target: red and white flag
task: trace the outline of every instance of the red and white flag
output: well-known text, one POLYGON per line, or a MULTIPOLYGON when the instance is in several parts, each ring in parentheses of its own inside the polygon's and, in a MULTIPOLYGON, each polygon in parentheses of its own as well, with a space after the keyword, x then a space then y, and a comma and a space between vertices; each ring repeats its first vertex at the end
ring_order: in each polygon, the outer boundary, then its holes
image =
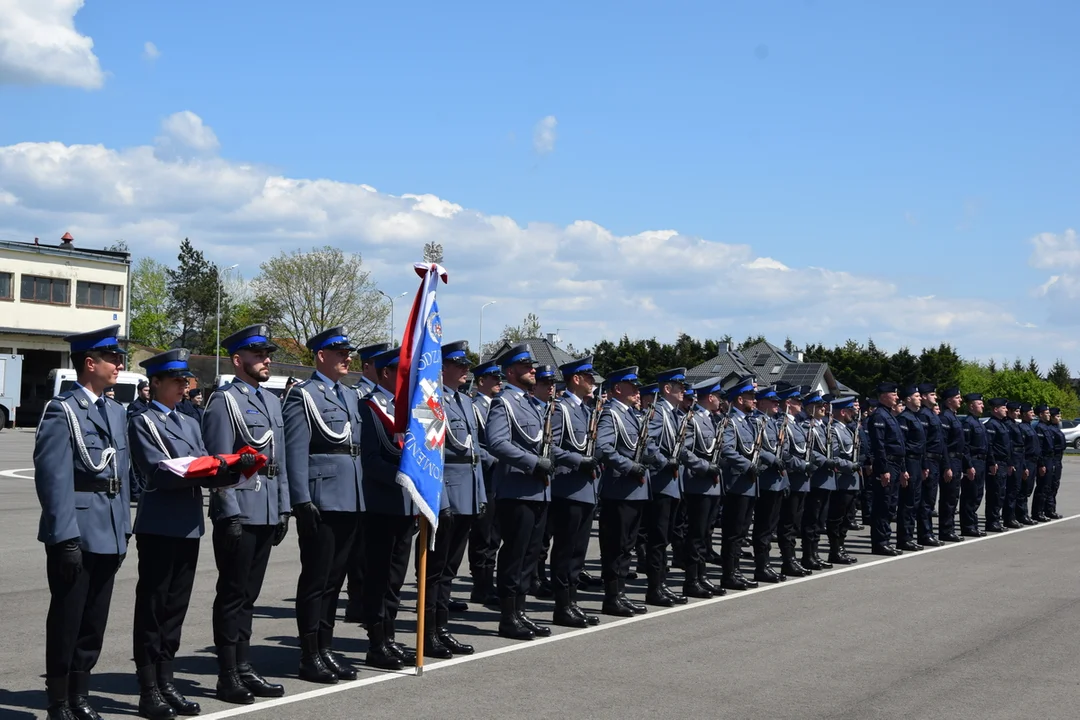
MULTIPOLYGON (((185 457, 169 459, 159 462, 159 468, 165 469, 178 476, 193 479, 210 477, 216 475, 220 466, 219 460, 217 456, 185 457)), ((256 462, 251 466, 240 471, 245 478, 251 478, 268 463, 268 458, 249 446, 245 446, 236 453, 232 454, 224 454, 220 456, 231 469, 240 462, 241 455, 247 454, 256 455, 256 462)))

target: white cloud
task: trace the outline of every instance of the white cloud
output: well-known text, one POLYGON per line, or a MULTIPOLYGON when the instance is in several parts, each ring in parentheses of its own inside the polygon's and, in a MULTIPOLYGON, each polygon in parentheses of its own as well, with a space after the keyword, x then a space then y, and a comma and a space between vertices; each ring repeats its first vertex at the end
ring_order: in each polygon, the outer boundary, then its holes
POLYGON ((534 128, 533 139, 534 150, 539 154, 548 154, 554 151, 555 145, 557 138, 557 120, 555 116, 549 115, 538 121, 534 128))
POLYGON ((1080 325, 1080 313, 1076 309, 1076 302, 1080 297, 1080 237, 1075 229, 1068 229, 1060 234, 1044 232, 1032 237, 1029 241, 1033 248, 1028 264, 1035 268, 1056 271, 1042 284, 1032 289, 1032 295, 1046 300, 1048 316, 1053 323, 1063 325, 1080 325))
POLYGON ((144 45, 143 57, 148 60, 153 61, 160 57, 160 51, 154 43, 148 40, 144 45))
POLYGON ((162 135, 156 138, 159 154, 164 159, 175 157, 185 157, 193 155, 209 155, 214 153, 221 147, 217 137, 211 128, 203 123, 202 118, 190 111, 181 111, 171 115, 162 122, 162 135))
POLYGON ((59 85, 95 89, 103 86, 104 76, 93 50, 93 39, 76 31, 73 19, 83 4, 83 0, 0 0, 0 84, 37 85, 59 85))
POLYGON ((1030 242, 1034 249, 1029 261, 1031 266, 1042 269, 1067 268, 1080 268, 1080 239, 1075 229, 1068 229, 1063 234, 1042 233, 1031 238, 1030 242))
POLYGON ((1068 335, 1030 326, 1032 318, 1017 316, 1010 301, 940 296, 916 297, 889 278, 787 264, 747 244, 711 241, 666 229, 621 235, 586 219, 562 226, 539 222, 522 225, 507 216, 490 215, 430 194, 389 195, 369 186, 329 180, 285 177, 258 165, 230 162, 215 155, 217 136, 192 113, 177 113, 164 122, 163 138, 198 153, 165 155, 160 145, 117 149, 96 145, 28 143, 0 147, 0 237, 57 237, 69 229, 80 243, 100 248, 123 236, 135 252, 171 261, 182 238, 190 237, 212 260, 240 264, 245 276, 255 275, 259 261, 280 251, 329 244, 360 253, 385 291, 394 293, 416 288, 411 266, 429 240, 443 243, 451 283, 439 296, 448 334, 474 338, 481 303, 499 300, 485 312, 485 325, 494 331, 536 310, 546 326, 579 347, 623 335, 671 340, 682 330, 698 337, 757 334, 798 343, 873 338, 882 348, 921 347, 949 341, 969 355, 1010 354, 1017 347, 1047 362, 1080 346, 1068 335))

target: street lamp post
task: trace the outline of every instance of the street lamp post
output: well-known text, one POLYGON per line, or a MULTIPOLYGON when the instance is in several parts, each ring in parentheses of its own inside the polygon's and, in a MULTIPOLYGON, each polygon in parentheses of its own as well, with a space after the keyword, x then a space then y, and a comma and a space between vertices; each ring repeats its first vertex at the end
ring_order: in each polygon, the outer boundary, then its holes
MULTIPOLYGON (((221 345, 220 336, 220 304, 222 283, 220 273, 218 278, 217 297, 216 328, 216 346, 215 350, 216 358, 216 373, 215 382, 218 382, 220 375, 220 349, 221 345)), ((222 272, 226 273, 238 267, 238 263, 223 269, 222 272)))
POLYGON ((391 307, 390 321, 391 327, 391 336, 390 340, 392 346, 394 343, 394 336, 395 332, 394 321, 395 320, 394 313, 394 304, 395 300, 403 297, 409 293, 404 292, 392 297, 390 296, 382 290, 377 290, 377 292, 387 298, 390 303, 391 307))
POLYGON ((482 341, 483 335, 483 312, 486 307, 493 304, 496 304, 497 301, 490 301, 484 304, 483 304, 480 310, 479 344, 477 352, 479 357, 482 359, 483 347, 482 341))

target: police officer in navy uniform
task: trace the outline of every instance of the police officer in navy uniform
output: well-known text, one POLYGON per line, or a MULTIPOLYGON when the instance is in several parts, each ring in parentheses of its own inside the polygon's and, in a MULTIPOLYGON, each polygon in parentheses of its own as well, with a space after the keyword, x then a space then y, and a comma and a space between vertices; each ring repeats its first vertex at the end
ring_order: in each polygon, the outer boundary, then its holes
POLYGON ((1035 484, 1040 472, 1045 472, 1045 467, 1041 462, 1042 457, 1041 432, 1037 430, 1033 422, 1035 415, 1034 409, 1031 403, 1023 402, 1019 407, 1019 422, 1017 426, 1023 439, 1024 455, 1024 473, 1022 474, 1015 509, 1016 521, 1022 525, 1033 525, 1038 523, 1029 515, 1028 500, 1033 494, 1035 484))
POLYGON ((104 389, 114 384, 126 356, 117 339, 119 325, 66 337, 77 376, 77 384, 47 403, 34 439, 34 481, 42 511, 37 539, 45 545, 50 601, 46 624, 45 671, 49 718, 99 718, 88 703, 90 674, 99 656, 106 627, 115 574, 124 559, 131 530, 129 508, 129 457, 123 406, 103 397, 104 389))
POLYGON ((1057 494, 1060 486, 1060 482, 1063 469, 1063 455, 1068 444, 1064 434, 1060 427, 1061 417, 1061 408, 1051 407, 1049 411, 1050 417, 1050 427, 1053 437, 1054 472, 1047 491, 1045 515, 1051 520, 1063 518, 1057 511, 1057 494))
POLYGON ((496 520, 502 541, 497 560, 497 579, 501 616, 499 630, 501 636, 519 640, 527 640, 552 634, 550 628, 536 623, 525 615, 526 594, 540 556, 548 506, 551 498, 550 483, 554 468, 553 458, 543 456, 544 426, 542 403, 528 393, 535 383, 534 359, 529 344, 511 346, 498 360, 506 381, 503 391, 492 403, 487 420, 488 451, 498 460, 495 471, 496 520))
POLYGON ((281 697, 285 688, 268 682, 251 666, 250 645, 254 607, 260 593, 272 547, 281 543, 287 532, 291 509, 286 470, 286 449, 281 403, 278 397, 260 386, 270 378, 271 353, 278 349, 271 341, 267 324, 250 325, 224 339, 222 346, 228 351, 235 379, 212 393, 203 416, 202 435, 209 454, 232 454, 247 446, 268 457, 268 464, 240 488, 215 490, 210 496, 210 518, 213 524, 213 546, 219 575, 213 609, 213 626, 219 669, 216 698, 233 704, 249 704, 257 697, 281 697))
POLYGON ((361 401, 363 428, 361 446, 364 469, 363 483, 365 511, 362 527, 365 556, 363 594, 363 613, 370 644, 364 661, 370 666, 382 669, 396 670, 416 661, 415 653, 396 641, 395 623, 400 605, 400 593, 406 574, 419 511, 407 489, 396 481, 401 459, 401 445, 393 433, 395 412, 394 398, 401 347, 394 347, 373 357, 377 374, 376 389, 361 401))
POLYGON ((604 595, 602 610, 604 614, 625 617, 646 612, 647 606, 629 600, 625 594, 625 584, 630 568, 630 560, 638 539, 639 529, 645 504, 650 498, 649 465, 655 461, 656 450, 634 407, 641 402, 636 365, 612 371, 607 376, 608 400, 598 421, 597 446, 603 469, 600 485, 601 505, 599 523, 599 537, 604 595))
POLYGON ((723 488, 717 443, 717 429, 716 418, 719 411, 721 387, 719 379, 715 378, 700 383, 694 388, 698 402, 692 409, 688 433, 688 451, 683 457, 684 476, 683 499, 686 506, 686 528, 684 562, 685 573, 683 596, 703 599, 724 594, 724 590, 712 584, 707 577, 707 557, 708 541, 712 534, 712 523, 723 488))
POLYGON ((956 533, 956 513, 962 490, 962 484, 972 465, 965 439, 964 425, 956 413, 962 402, 959 388, 954 387, 943 389, 939 394, 938 401, 944 405, 939 417, 945 441, 949 473, 945 473, 939 487, 938 520, 939 530, 938 539, 943 542, 960 542, 963 538, 956 533))
POLYGON ((329 328, 308 339, 306 346, 313 352, 316 369, 311 378, 296 384, 286 395, 283 406, 286 467, 292 513, 296 520, 301 566, 296 595, 296 617, 301 647, 299 677, 310 682, 333 685, 338 679, 355 680, 356 671, 332 651, 337 604, 364 507, 362 487, 363 471, 360 458, 361 424, 358 393, 340 382, 347 374, 353 346, 343 326, 329 328))
POLYGON ((482 475, 482 458, 485 451, 479 446, 476 415, 471 399, 461 389, 469 372, 468 344, 465 340, 442 344, 443 406, 446 417, 442 504, 433 549, 428 558, 424 655, 439 658, 448 658, 454 655, 471 655, 475 648, 456 639, 449 629, 451 587, 465 552, 473 520, 485 507, 487 500, 482 475))
POLYGON ((666 583, 668 571, 668 550, 681 496, 680 462, 686 457, 689 438, 683 427, 688 428, 688 420, 684 421, 685 414, 680 409, 685 390, 686 367, 678 367, 657 373, 658 396, 649 429, 650 437, 657 447, 658 467, 650 472, 651 499, 645 507, 643 519, 646 539, 647 604, 664 607, 688 603, 687 598, 671 590, 666 583))
POLYGON ((922 485, 929 473, 926 467, 925 460, 927 427, 925 419, 920 416, 921 398, 917 386, 907 385, 902 388, 901 395, 905 408, 896 418, 904 434, 905 454, 905 469, 908 475, 908 482, 900 486, 897 519, 897 548, 906 551, 920 551, 925 547, 916 541, 918 529, 918 519, 922 509, 922 485))
POLYGON ((149 382, 140 380, 137 385, 137 397, 127 406, 127 413, 128 417, 144 412, 150 407, 149 390, 149 382))
POLYGON ((577 592, 589 543, 597 495, 598 465, 595 455, 596 439, 588 436, 593 412, 583 401, 591 396, 595 383, 591 355, 559 366, 566 388, 555 401, 557 405, 553 417, 553 438, 556 469, 552 482, 548 524, 552 531, 551 566, 551 580, 555 602, 553 621, 556 625, 579 628, 599 623, 599 617, 584 612, 577 604, 577 592))
POLYGON ((981 393, 969 393, 962 397, 969 411, 961 420, 963 429, 966 454, 970 463, 964 474, 961 484, 960 503, 961 533, 963 537, 983 537, 987 532, 979 527, 978 511, 985 495, 987 502, 986 512, 988 525, 992 495, 991 482, 996 489, 996 476, 991 476, 989 470, 996 470, 988 430, 980 419, 983 414, 985 402, 981 393))
POLYGON ((1019 521, 1017 510, 1020 503, 1020 497, 1022 485, 1026 480, 1028 473, 1025 455, 1024 435, 1020 427, 1019 419, 1021 402, 1011 401, 1006 404, 1007 410, 1006 418, 1003 423, 1007 429, 1010 436, 1012 450, 1011 461, 1012 470, 1005 476, 1005 489, 1002 515, 1004 527, 1008 529, 1018 529, 1024 524, 1019 521))
POLYGON ((1013 447, 1012 435, 1008 427, 1011 422, 1008 417, 1008 401, 1004 398, 991 398, 988 403, 991 409, 991 416, 984 425, 987 434, 989 451, 986 486, 985 532, 1004 533, 1003 512, 1005 507, 1007 478, 1014 472, 1013 447))
POLYGON ((923 383, 917 387, 920 397, 920 408, 917 413, 926 431, 924 462, 925 478, 923 482, 920 506, 917 510, 918 542, 924 546, 939 546, 943 543, 935 534, 933 528, 933 515, 937 504, 940 487, 953 481, 951 461, 942 420, 935 410, 939 406, 935 386, 930 383, 923 383))
MULTIPOLYGON (((133 460, 147 482, 139 501, 134 528, 138 549, 138 582, 135 593, 133 628, 133 652, 140 688, 139 714, 153 720, 200 713, 199 704, 186 699, 173 683, 173 663, 181 641, 181 629, 186 616, 198 561, 200 540, 204 532, 202 480, 183 477, 158 466, 166 459, 209 456, 196 421, 175 409, 185 395, 191 373, 188 366, 189 351, 181 348, 158 354, 140 363, 150 380, 151 409, 128 420, 128 436, 133 460)), ((219 478, 236 480, 220 457, 219 478)), ((254 460, 254 456, 246 457, 245 465, 254 460)))
POLYGON ((1031 518, 1037 522, 1047 522, 1051 519, 1046 514, 1047 495, 1055 472, 1054 443, 1054 435, 1050 421, 1050 409, 1048 405, 1040 402, 1034 409, 1039 420, 1038 424, 1034 426, 1039 438, 1039 471, 1035 481, 1031 507, 1031 518))
POLYGON ((802 425, 806 435, 811 467, 810 478, 810 487, 804 508, 802 527, 802 552, 801 565, 812 570, 830 569, 833 564, 819 556, 818 549, 821 531, 826 527, 831 494, 836 487, 834 471, 836 451, 835 439, 831 428, 827 423, 825 413, 828 403, 820 393, 814 392, 804 398, 803 407, 808 418, 802 425))
POLYGON ((494 583, 496 557, 499 545, 499 536, 494 520, 495 510, 493 481, 496 460, 487 450, 487 440, 486 423, 492 399, 502 390, 502 373, 496 361, 492 360, 481 364, 472 369, 475 391, 473 407, 476 414, 479 446, 485 450, 482 465, 486 496, 489 501, 483 512, 475 518, 471 528, 468 546, 469 563, 473 584, 470 598, 472 602, 498 607, 499 602, 494 583))
POLYGON ((754 411, 755 391, 752 377, 748 376, 735 381, 726 393, 731 405, 728 423, 721 437, 724 467, 725 495, 722 510, 722 544, 723 570, 721 586, 729 590, 744 590, 758 586, 757 582, 744 577, 739 568, 742 545, 752 523, 754 502, 757 494, 759 466, 754 465, 759 427, 749 416, 754 411))
POLYGON ((857 399, 853 397, 838 398, 831 403, 832 415, 829 428, 835 443, 833 461, 836 486, 829 499, 826 529, 830 547, 828 559, 829 563, 847 565, 854 564, 858 560, 846 552, 846 539, 850 514, 860 489, 861 459, 857 456, 861 449, 857 436, 859 430, 856 420, 858 410, 857 399))
POLYGON ((906 465, 906 453, 905 436, 893 412, 899 401, 897 383, 883 382, 874 389, 879 404, 869 419, 868 426, 873 462, 871 483, 873 488, 871 539, 873 555, 898 556, 903 552, 891 543, 891 531, 889 519, 890 508, 896 506, 900 487, 909 485, 910 478, 906 465))
MULTIPOLYGON (((345 622, 363 624, 362 603, 362 588, 364 556, 362 539, 364 534, 358 531, 348 564, 346 590, 348 598, 344 616, 345 622)), ((376 343, 359 348, 356 353, 361 362, 361 377, 355 385, 359 398, 363 398, 374 391, 377 381, 377 372, 372 358, 390 348, 387 343, 376 343)))

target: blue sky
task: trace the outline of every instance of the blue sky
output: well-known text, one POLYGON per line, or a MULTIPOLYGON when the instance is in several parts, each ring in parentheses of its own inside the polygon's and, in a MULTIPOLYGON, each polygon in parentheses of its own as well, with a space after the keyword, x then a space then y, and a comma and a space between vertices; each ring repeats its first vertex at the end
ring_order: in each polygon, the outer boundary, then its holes
MULTIPOLYGON (((98 144, 115 151, 159 144, 163 121, 181 110, 196 114, 215 137, 213 163, 257 166, 273 177, 324 179, 377 188, 380 195, 429 194, 487 217, 510 216, 521 229, 540 222, 560 229, 587 220, 622 238, 662 229, 709 243, 752 246, 750 258, 769 257, 798 272, 769 278, 729 271, 720 282, 738 285, 741 297, 778 285, 805 284, 803 296, 767 306, 780 314, 812 305, 814 283, 848 282, 807 269, 852 274, 857 295, 816 309, 833 317, 826 325, 793 312, 788 334, 803 342, 875 335, 891 346, 953 340, 971 355, 1068 357, 1074 313, 1049 311, 1080 296, 1076 243, 1080 98, 1075 81, 1080 55, 1074 34, 1080 15, 1076 3, 969 2, 892 4, 852 2, 689 3, 559 3, 514 7, 504 3, 406 4, 245 2, 176 4, 90 0, 74 17, 76 33, 92 38, 101 79, 71 83, 0 74, 0 104, 19 111, 0 113, 0 147, 26 143, 98 144), (874 298, 874 282, 893 287, 881 300, 936 297, 927 314, 965 316, 929 331, 920 325, 918 305, 892 318, 874 298), (535 129, 546 116, 555 118, 551 147, 536 148, 535 129), (1043 232, 1052 235, 1034 252, 1031 239, 1043 232), (1059 280, 1041 295, 1037 288, 1055 275, 1059 280)), ((487 294, 501 299, 487 322, 513 322, 536 305, 580 347, 628 326, 616 312, 607 324, 558 309, 559 292, 523 291, 495 283, 487 294)), ((0 182, 28 212, 0 224, 0 235, 44 233, 73 220, 59 195, 0 162, 0 182), (53 193, 38 207, 30 207, 37 193, 53 193)), ((662 312, 630 334, 671 336, 685 298, 677 264, 645 283, 662 312)), ((587 281, 626 264, 686 263, 694 254, 621 256, 634 244, 614 243, 605 257, 562 261, 553 270, 587 281)), ((745 334, 764 321, 757 309, 719 294, 716 325, 695 308, 680 329, 745 334)), ((164 200, 85 222, 84 237, 176 217, 164 200)), ((374 260, 395 261, 391 239, 369 242, 359 227, 355 248, 374 260)), ((564 290, 587 302, 610 302, 636 285, 564 290)), ((229 252, 227 221, 215 225, 214 251, 229 252)), ((515 250, 517 272, 529 274, 528 247, 515 250)), ((472 244, 460 259, 475 265, 487 256, 472 244)), ((165 232, 144 251, 168 256, 165 232)), ((40 0, 63 16, 72 0, 40 0)), ((772 335, 783 328, 782 315, 764 323, 772 335)), ((500 238, 488 236, 487 254, 500 250, 500 238)))

